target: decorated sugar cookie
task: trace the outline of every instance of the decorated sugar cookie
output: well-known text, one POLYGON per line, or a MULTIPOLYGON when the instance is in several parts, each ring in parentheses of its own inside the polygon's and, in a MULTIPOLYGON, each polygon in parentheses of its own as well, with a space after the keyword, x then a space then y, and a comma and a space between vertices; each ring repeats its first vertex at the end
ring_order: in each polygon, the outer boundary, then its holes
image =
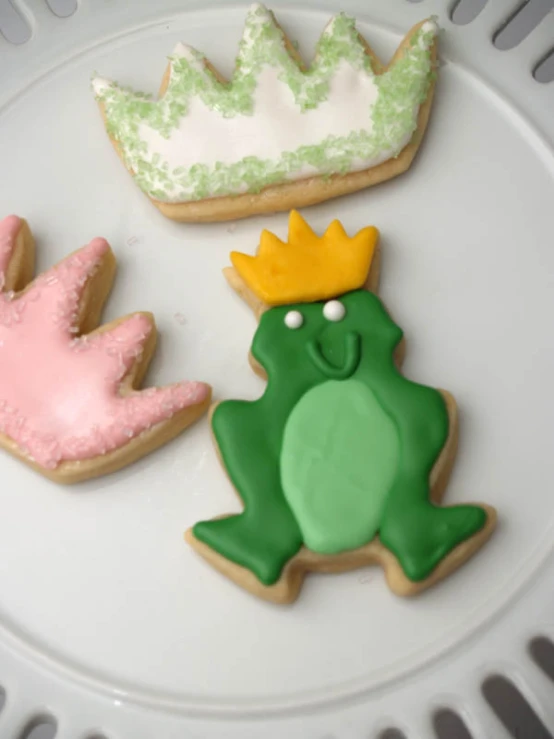
POLYGON ((338 572, 373 563, 382 564, 390 588, 399 595, 412 595, 445 577, 473 554, 488 539, 497 518, 493 508, 476 503, 441 508, 440 504, 457 451, 457 407, 451 394, 409 381, 399 371, 403 353, 402 331, 392 320, 375 292, 378 278, 378 232, 367 227, 350 239, 336 220, 319 239, 297 212, 290 215, 288 244, 264 230, 257 256, 231 253, 232 268, 227 269, 228 282, 247 300, 260 319, 251 350, 252 368, 268 380, 264 395, 256 401, 229 400, 215 405, 211 417, 212 430, 222 464, 245 506, 242 513, 196 524, 187 534, 188 542, 216 568, 253 593, 276 603, 295 600, 306 571, 338 572))
POLYGON ((421 142, 428 121, 434 88, 437 30, 434 20, 422 21, 407 34, 388 67, 383 66, 356 29, 355 21, 342 13, 332 18, 320 37, 312 64, 307 68, 270 11, 258 3, 249 9, 233 76, 227 82, 201 53, 180 43, 172 53, 157 101, 96 76, 92 85, 112 141, 138 186, 167 217, 180 221, 211 221, 242 218, 255 213, 279 211, 313 204, 376 184, 404 172, 410 165, 421 142))
POLYGON ((96 328, 114 278, 116 262, 109 245, 103 238, 95 239, 32 281, 34 265, 34 241, 26 221, 11 215, 0 223, 0 445, 46 476, 59 482, 71 483, 111 472, 130 463, 171 439, 200 416, 209 407, 210 386, 199 382, 181 382, 167 387, 138 390, 155 349, 156 331, 153 316, 148 313, 136 313, 96 328))

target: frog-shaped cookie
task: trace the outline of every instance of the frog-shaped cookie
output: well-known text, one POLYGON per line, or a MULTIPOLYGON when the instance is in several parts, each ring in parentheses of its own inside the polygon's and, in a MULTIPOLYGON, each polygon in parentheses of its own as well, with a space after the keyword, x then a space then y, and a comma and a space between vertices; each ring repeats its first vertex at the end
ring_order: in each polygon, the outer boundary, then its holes
POLYGON ((229 400, 215 405, 210 418, 221 461, 244 504, 243 513, 196 524, 187 534, 187 539, 210 563, 250 591, 274 602, 291 602, 297 595, 306 570, 337 572, 376 562, 384 567, 389 587, 399 595, 412 595, 450 574, 484 543, 494 528, 497 513, 489 506, 471 504, 439 507, 458 446, 456 403, 450 394, 409 381, 398 372, 403 352, 402 333, 376 295, 379 257, 377 230, 369 226, 350 239, 336 220, 320 240, 297 212, 291 212, 287 245, 264 231, 257 257, 234 253, 226 278, 261 318, 251 349, 252 367, 268 380, 264 395, 256 401, 229 400))

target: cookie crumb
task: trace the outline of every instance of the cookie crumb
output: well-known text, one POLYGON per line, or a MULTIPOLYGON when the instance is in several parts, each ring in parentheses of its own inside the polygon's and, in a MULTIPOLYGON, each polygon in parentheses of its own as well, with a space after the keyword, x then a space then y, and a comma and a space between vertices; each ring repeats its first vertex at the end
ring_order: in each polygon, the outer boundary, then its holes
POLYGON ((371 582, 374 580, 374 576, 370 574, 363 574, 365 575, 360 575, 358 578, 358 582, 361 584, 366 584, 371 582))
POLYGON ((185 325, 186 323, 186 319, 183 313, 178 312, 174 314, 174 318, 179 325, 185 325))
POLYGON ((231 223, 226 230, 227 230, 227 233, 233 233, 236 231, 237 225, 236 223, 231 223))

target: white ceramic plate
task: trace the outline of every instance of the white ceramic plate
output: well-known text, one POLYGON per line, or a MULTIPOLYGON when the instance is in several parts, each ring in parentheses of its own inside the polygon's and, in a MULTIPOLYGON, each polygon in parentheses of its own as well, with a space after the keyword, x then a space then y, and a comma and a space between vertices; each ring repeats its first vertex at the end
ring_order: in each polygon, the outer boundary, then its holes
MULTIPOLYGON (((336 576, 310 576, 296 605, 284 609, 259 602, 213 571, 183 543, 182 532, 197 520, 240 509, 235 494, 215 458, 206 419, 156 454, 116 474, 69 490, 47 482, 5 454, 0 457, 0 643, 8 701, 0 720, 0 735, 8 738, 34 714, 47 711, 56 716, 62 736, 97 727, 115 738, 165 737, 348 736, 353 727, 367 735, 390 723, 425 729, 430 706, 442 696, 464 705, 478 725, 479 706, 462 686, 478 684, 478 671, 507 659, 499 640, 511 638, 516 654, 536 629, 551 633, 553 512, 554 424, 552 313, 554 305, 554 255, 553 242, 554 162, 546 112, 554 97, 532 92, 524 101, 517 75, 491 81, 476 74, 463 43, 477 45, 494 8, 464 36, 441 17, 448 31, 434 114, 416 165, 405 176, 374 189, 304 211, 312 226, 320 231, 337 216, 351 232, 371 223, 381 228, 383 249, 382 296, 408 338, 407 376, 454 392, 461 409, 461 446, 446 503, 482 500, 498 507, 500 524, 491 542, 455 576, 417 600, 403 601, 390 595, 378 568, 336 576)), ((0 111, 1 211, 27 217, 37 237, 40 270, 99 234, 108 238, 117 255, 119 271, 106 313, 107 320, 141 308, 155 312, 162 339, 148 381, 158 384, 186 377, 210 381, 218 398, 256 398, 264 389, 246 362, 256 322, 220 276, 232 248, 254 252, 262 227, 286 234, 286 214, 201 228, 165 221, 136 188, 108 143, 88 82, 94 70, 139 89, 156 91, 173 44, 182 39, 205 51, 222 71, 230 74, 246 8, 172 3, 107 3, 85 3, 64 30, 37 6, 36 39, 26 49, 0 48, 4 89, 0 111)), ((350 1, 342 5, 358 15, 360 29, 386 60, 410 24, 446 4, 427 2, 384 9, 376 2, 350 1)), ((335 3, 275 8, 285 28, 308 56, 335 3)))

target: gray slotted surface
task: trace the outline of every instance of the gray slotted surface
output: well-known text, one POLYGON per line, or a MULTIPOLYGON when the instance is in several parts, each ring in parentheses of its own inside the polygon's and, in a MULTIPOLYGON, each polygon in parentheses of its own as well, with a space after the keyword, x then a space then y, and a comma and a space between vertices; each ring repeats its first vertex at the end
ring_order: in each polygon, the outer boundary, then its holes
MULTIPOLYGON (((495 44, 500 49, 509 49, 521 42, 545 15, 554 10, 554 0, 529 0, 524 6, 516 5, 518 12, 512 16, 506 15, 511 20, 495 37, 495 44)), ((15 43, 21 43, 29 38, 31 31, 27 24, 15 11, 10 0, 0 0, 0 29, 7 39, 15 43)), ((524 739, 547 739, 551 737, 546 728, 537 724, 534 717, 529 718, 525 711, 517 713, 518 707, 510 700, 514 697, 504 692, 504 698, 511 702, 508 713, 512 712, 512 736, 524 739)), ((444 712, 439 708, 435 713, 435 731, 438 739, 467 739, 470 735, 461 718, 447 706, 444 712)), ((23 733, 13 739, 52 739, 55 734, 54 724, 41 712, 22 729, 23 733), (39 726, 42 721, 45 725, 39 726)), ((456 22, 461 24, 469 22, 476 16, 476 12, 486 4, 486 0, 460 0, 456 8, 455 17, 456 22)), ((543 640, 542 649, 539 643, 534 652, 536 661, 542 665, 542 669, 552 677, 554 673, 554 648, 550 642, 543 640)), ((62 19, 72 14, 77 6, 76 0, 46 0, 52 11, 62 19)), ((382 739, 404 739, 404 734, 392 727, 381 734, 382 739)), ((501 735, 498 724, 492 723, 496 737, 501 735)), ((3 706, 5 696, 0 692, 0 712, 3 706)), ((551 694, 554 699, 554 683, 550 683, 551 694)), ((101 735, 94 732, 89 737, 96 739, 101 735)), ((554 71, 554 63, 549 63, 546 67, 554 71)), ((514 4, 506 1, 506 7, 511 6, 513 11, 514 4)), ((2 735, 1 739, 13 738, 2 735)), ((554 47, 554 36, 550 45, 554 47)))
MULTIPOLYGON (((495 44, 499 49, 506 50, 512 48, 522 41, 554 7, 554 0, 528 0, 519 4, 513 5, 512 14, 507 16, 508 23, 495 35, 495 44)), ((14 8, 10 0, 0 0, 0 30, 9 40, 15 43, 22 43, 28 40, 31 34, 31 30, 28 24, 14 8)), ((462 24, 468 23, 475 19, 488 0, 458 0, 453 6, 453 17, 457 23, 462 24)), ((44 0, 55 14, 62 18, 72 15, 77 10, 77 0, 44 0)), ((554 37, 551 44, 554 51, 554 37)), ((416 3, 420 0, 409 0, 416 3)), ((507 1, 506 8, 510 7, 507 1)))

